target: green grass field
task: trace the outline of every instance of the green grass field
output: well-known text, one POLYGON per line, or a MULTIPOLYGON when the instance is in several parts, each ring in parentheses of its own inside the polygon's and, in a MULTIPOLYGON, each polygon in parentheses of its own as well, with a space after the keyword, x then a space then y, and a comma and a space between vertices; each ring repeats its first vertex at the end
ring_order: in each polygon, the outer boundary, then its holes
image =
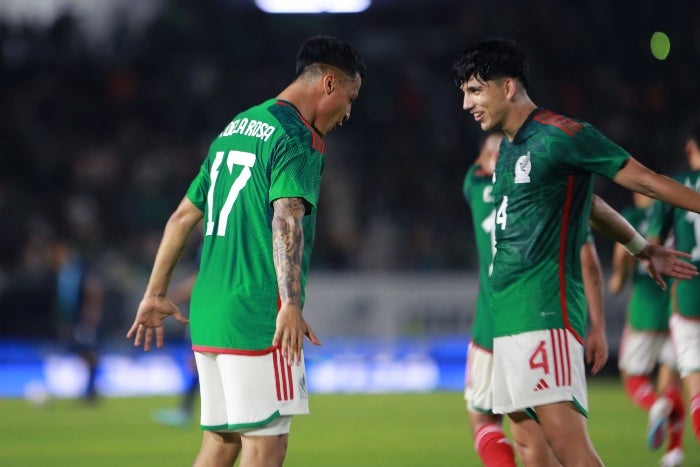
MULTIPOLYGON (((423 466, 427 467, 478 466, 479 462, 473 451, 461 393, 433 393, 427 394, 373 395, 311 395, 312 415, 298 418, 293 422, 286 467, 423 466)), ((152 409, 176 406, 175 397, 104 399, 95 407, 86 407, 73 400, 54 400, 41 407, 33 406, 21 399, 0 400, 0 466, 190 466, 198 447, 201 436, 197 424, 187 428, 172 428, 156 425, 148 415, 152 409)), ((644 445, 646 415, 626 400, 618 381, 594 379, 589 380, 590 412, 589 429, 595 445, 607 466, 657 466, 661 452, 650 452, 644 445)), ((700 450, 688 424, 686 431, 685 449, 687 466, 700 466, 700 450)))

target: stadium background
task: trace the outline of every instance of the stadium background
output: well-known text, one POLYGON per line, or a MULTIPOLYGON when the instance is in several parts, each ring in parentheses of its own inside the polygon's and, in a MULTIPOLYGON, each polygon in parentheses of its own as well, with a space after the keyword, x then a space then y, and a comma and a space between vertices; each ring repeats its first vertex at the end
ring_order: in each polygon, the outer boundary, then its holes
MULTIPOLYGON (((682 146, 687 128, 700 121, 698 83, 700 64, 700 3, 691 1, 635 2, 526 0, 463 1, 375 0, 365 12, 352 14, 286 15, 262 13, 251 0, 151 1, 0 1, 0 198, 0 363, 4 395, 16 396, 41 383, 58 395, 75 395, 81 386, 79 363, 55 348, 52 303, 53 275, 46 261, 46 244, 54 235, 67 234, 77 241, 101 273, 108 290, 101 335, 105 369, 98 384, 103 392, 117 394, 176 393, 182 383, 183 332, 176 326, 168 326, 168 351, 146 357, 132 349, 124 338, 143 290, 163 225, 196 172, 212 137, 240 110, 276 94, 293 76, 295 52, 303 38, 323 32, 353 42, 368 65, 368 74, 348 125, 327 137, 328 150, 307 310, 310 322, 326 345, 321 349, 309 349, 311 388, 323 392, 459 389, 476 285, 476 260, 468 210, 460 192, 463 175, 477 152, 482 132, 461 109, 461 96, 451 80, 451 59, 468 45, 486 37, 513 37, 523 44, 531 61, 531 94, 538 105, 589 121, 647 165, 666 174, 685 168, 682 146), (664 62, 652 57, 648 44, 653 31, 665 31, 671 39, 671 53, 664 62)), ((625 296, 607 297, 609 337, 613 355, 607 369, 612 373, 624 311, 625 296)), ((595 190, 619 210, 630 203, 630 194, 599 178, 595 190)), ((175 280, 196 268, 196 243, 194 239, 175 280)), ((606 274, 613 244, 599 237, 597 243, 606 274)))

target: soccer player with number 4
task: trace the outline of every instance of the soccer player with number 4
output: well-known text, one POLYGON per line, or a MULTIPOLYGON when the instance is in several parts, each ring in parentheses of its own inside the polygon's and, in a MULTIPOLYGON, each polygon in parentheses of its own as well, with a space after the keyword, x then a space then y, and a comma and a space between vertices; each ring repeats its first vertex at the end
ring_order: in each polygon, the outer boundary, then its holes
MULTIPOLYGON (((502 415, 493 414, 492 379, 492 327, 490 307, 489 277, 496 248, 495 235, 495 210, 492 197, 492 183, 494 169, 503 135, 500 131, 486 135, 477 159, 467 172, 463 185, 463 194, 470 207, 478 256, 479 272, 479 287, 470 334, 465 382, 465 398, 476 451, 485 467, 508 467, 516 465, 515 454, 502 429, 502 415)), ((585 343, 586 361, 591 364, 591 373, 596 374, 607 363, 608 347, 605 332, 603 273, 593 239, 590 234, 581 249, 582 275, 590 319, 590 329, 585 343)), ((515 448, 520 458, 542 467, 559 465, 535 420, 521 426, 512 426, 511 430, 516 438, 515 448), (519 437, 517 432, 520 427, 524 429, 519 437), (527 434, 527 445, 524 438, 527 434)))
POLYGON ((560 464, 568 466, 597 466, 603 465, 587 433, 587 397, 584 356, 586 314, 580 252, 586 237, 589 222, 596 230, 626 246, 630 254, 648 263, 648 270, 659 284, 665 287, 663 275, 684 279, 697 275, 697 268, 677 257, 689 255, 645 241, 620 215, 592 193, 592 174, 599 174, 629 189, 695 212, 700 211, 700 194, 645 167, 587 123, 571 119, 537 107, 527 94, 526 62, 522 49, 512 41, 488 40, 469 48, 454 61, 455 82, 463 93, 463 108, 471 114, 484 131, 499 130, 505 134, 496 166, 493 193, 496 210, 496 250, 491 279, 493 331, 493 412, 507 414, 515 426, 538 420, 547 442, 560 464))
POLYGON ((237 115, 211 144, 209 153, 178 207, 167 222, 147 287, 127 337, 150 350, 154 333, 158 349, 163 345, 163 320, 170 315, 183 324, 188 322, 166 295, 173 270, 196 223, 204 219, 204 234, 199 273, 193 289, 190 307, 191 338, 200 379, 202 442, 195 466, 232 466, 241 453, 240 467, 283 465, 292 416, 309 413, 302 344, 305 336, 315 345, 321 344, 302 315, 306 280, 313 243, 321 176, 325 158, 324 135, 347 122, 365 73, 365 66, 352 46, 329 36, 317 36, 304 41, 297 55, 297 77, 278 96, 237 115))

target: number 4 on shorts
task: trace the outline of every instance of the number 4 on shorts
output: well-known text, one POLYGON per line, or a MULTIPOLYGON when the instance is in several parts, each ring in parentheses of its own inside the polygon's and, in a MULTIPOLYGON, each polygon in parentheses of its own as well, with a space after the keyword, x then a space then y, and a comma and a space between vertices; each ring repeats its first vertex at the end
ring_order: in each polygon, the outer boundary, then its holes
POLYGON ((531 370, 532 369, 542 368, 545 374, 549 374, 549 367, 548 358, 545 346, 545 341, 540 341, 539 345, 530 357, 529 362, 531 370))

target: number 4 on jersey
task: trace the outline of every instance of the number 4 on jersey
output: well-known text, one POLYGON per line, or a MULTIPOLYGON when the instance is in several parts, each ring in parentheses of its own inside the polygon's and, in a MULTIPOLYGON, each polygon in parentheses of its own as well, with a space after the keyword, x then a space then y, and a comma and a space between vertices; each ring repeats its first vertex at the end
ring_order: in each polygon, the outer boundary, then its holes
POLYGON ((503 196, 502 201, 497 211, 496 216, 496 226, 500 226, 501 230, 505 230, 506 227, 507 213, 506 214, 508 203, 508 196, 503 196))
MULTIPOLYGON (((252 153, 232 150, 228 152, 226 160, 229 174, 232 174, 234 165, 239 165, 244 167, 232 184, 226 199, 218 214, 217 225, 217 236, 224 236, 225 234, 229 215, 240 192, 251 176, 251 170, 256 160, 256 155, 252 153)), ((211 184, 207 196, 208 218, 207 226, 205 236, 213 235, 214 228, 215 224, 214 220, 216 208, 214 204, 214 196, 216 183, 220 172, 220 167, 224 158, 224 151, 217 152, 211 169, 210 176, 211 184)))

